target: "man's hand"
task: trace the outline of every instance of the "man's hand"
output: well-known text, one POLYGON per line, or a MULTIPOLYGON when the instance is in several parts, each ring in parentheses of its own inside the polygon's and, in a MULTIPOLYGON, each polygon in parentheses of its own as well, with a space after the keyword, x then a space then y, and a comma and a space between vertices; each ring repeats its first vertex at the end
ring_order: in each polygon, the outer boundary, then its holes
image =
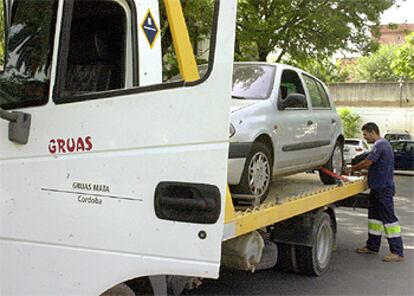
POLYGON ((343 170, 344 175, 351 175, 352 171, 352 167, 350 166, 346 166, 343 170))

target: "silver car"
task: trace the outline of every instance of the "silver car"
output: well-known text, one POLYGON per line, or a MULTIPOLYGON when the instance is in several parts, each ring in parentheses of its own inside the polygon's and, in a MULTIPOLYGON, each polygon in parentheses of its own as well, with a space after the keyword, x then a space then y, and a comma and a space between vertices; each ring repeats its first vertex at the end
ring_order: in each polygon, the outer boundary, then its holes
MULTIPOLYGON (((253 195, 262 202, 269 192, 272 177, 297 173, 314 169, 324 166, 337 174, 342 173, 343 163, 343 153, 344 137, 342 131, 342 126, 333 101, 328 94, 327 88, 320 80, 301 70, 287 65, 253 62, 235 63, 233 75, 232 110, 231 114, 228 182, 233 193, 253 195)), ((336 179, 319 171, 322 182, 326 184, 334 184, 336 179)))

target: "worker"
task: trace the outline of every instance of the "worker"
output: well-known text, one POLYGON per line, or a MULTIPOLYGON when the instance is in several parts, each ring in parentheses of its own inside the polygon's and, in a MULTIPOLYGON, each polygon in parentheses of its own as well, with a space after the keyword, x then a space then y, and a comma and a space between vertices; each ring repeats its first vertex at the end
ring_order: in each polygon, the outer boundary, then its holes
POLYGON ((393 178, 394 160, 393 150, 389 142, 380 136, 380 132, 378 127, 374 122, 370 122, 363 125, 362 130, 364 139, 369 143, 374 145, 371 151, 364 160, 346 169, 345 173, 351 174, 354 172, 368 169, 368 185, 370 189, 369 197, 368 220, 368 239, 365 245, 357 248, 356 252, 362 254, 377 254, 380 248, 382 233, 385 233, 389 244, 390 253, 381 259, 385 262, 399 262, 404 260, 403 249, 403 245, 400 225, 394 211, 394 206, 393 197, 395 193, 395 187, 393 178))

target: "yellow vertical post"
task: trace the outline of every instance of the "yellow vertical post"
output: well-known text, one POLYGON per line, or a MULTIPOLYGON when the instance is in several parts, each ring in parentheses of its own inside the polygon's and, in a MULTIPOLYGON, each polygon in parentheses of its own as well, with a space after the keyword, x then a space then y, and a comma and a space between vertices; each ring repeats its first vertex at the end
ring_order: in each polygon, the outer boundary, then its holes
POLYGON ((230 222, 235 220, 236 216, 236 214, 233 203, 230 191, 228 186, 226 186, 226 192, 225 211, 225 223, 230 223, 230 222))
POLYGON ((164 2, 166 9, 168 21, 170 29, 172 35, 173 43, 176 55, 180 73, 185 82, 189 82, 197 80, 200 78, 192 46, 190 40, 181 4, 180 0, 164 0, 164 2))

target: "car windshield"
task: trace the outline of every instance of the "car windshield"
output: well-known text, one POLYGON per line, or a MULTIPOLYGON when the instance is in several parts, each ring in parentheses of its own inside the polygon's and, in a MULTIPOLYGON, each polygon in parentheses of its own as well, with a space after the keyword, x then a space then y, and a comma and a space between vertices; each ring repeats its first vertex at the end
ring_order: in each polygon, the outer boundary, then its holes
POLYGON ((408 134, 388 134, 384 137, 389 141, 400 140, 410 140, 411 138, 412 137, 408 134))
POLYGON ((233 98, 242 99, 248 99, 261 100, 266 99, 269 97, 273 87, 274 82, 275 66, 268 65, 248 64, 235 64, 233 72, 233 89, 232 94, 233 98))
POLYGON ((45 103, 47 99, 50 79, 50 69, 49 69, 52 50, 55 17, 57 4, 57 0, 14 0, 11 25, 8 31, 6 64, 4 70, 0 75, 0 106, 5 109, 45 103))
POLYGON ((352 145, 357 146, 361 143, 357 140, 345 140, 345 144, 348 145, 352 145))

